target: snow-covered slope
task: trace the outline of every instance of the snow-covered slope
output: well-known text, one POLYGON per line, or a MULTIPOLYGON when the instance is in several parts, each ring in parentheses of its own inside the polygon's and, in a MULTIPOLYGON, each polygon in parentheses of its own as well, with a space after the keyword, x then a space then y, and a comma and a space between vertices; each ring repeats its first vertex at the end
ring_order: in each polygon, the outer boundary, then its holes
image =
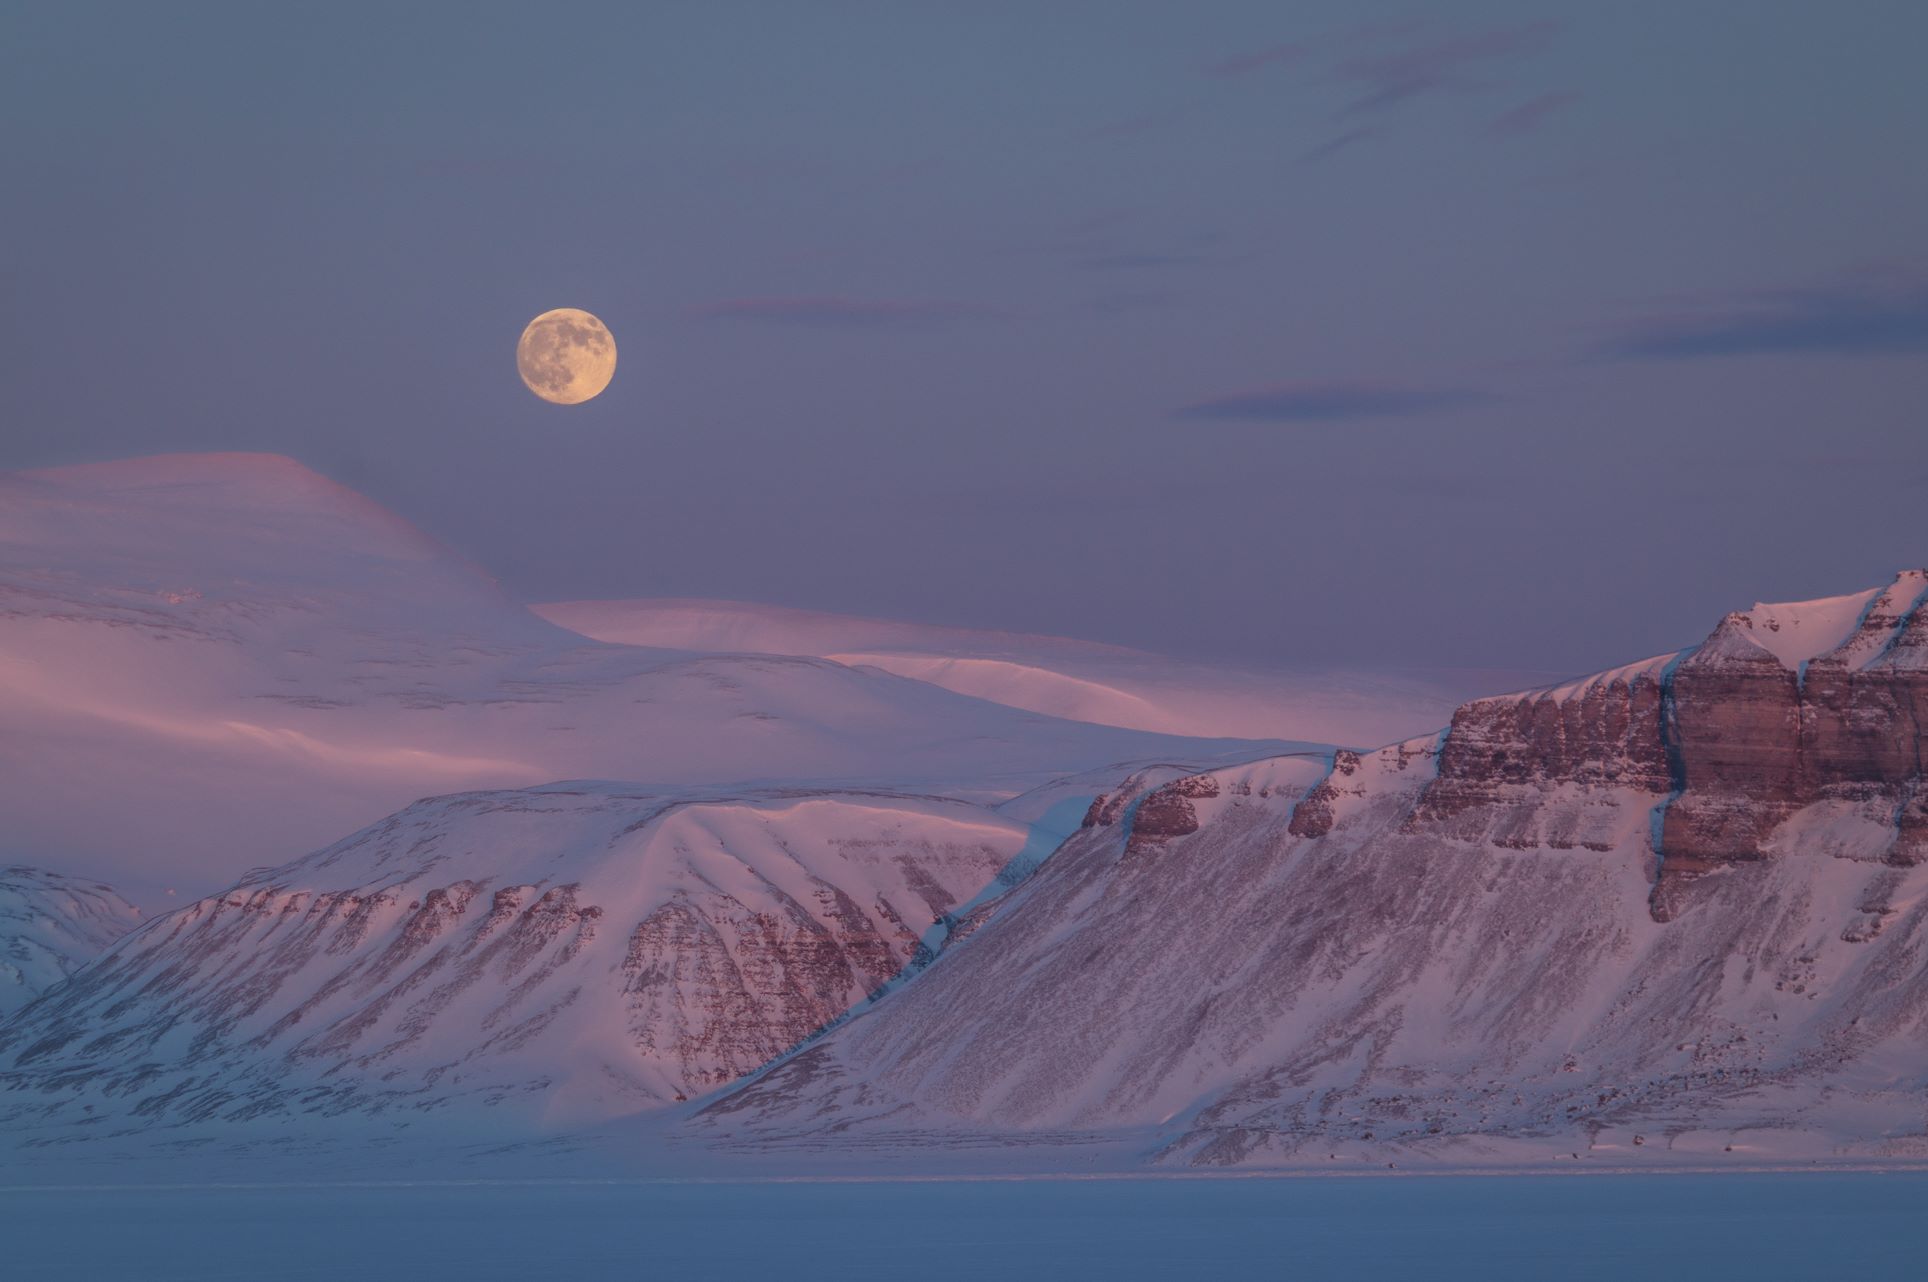
POLYGON ((1022 874, 1062 836, 961 802, 880 794, 662 794, 615 785, 559 785, 427 799, 329 848, 152 921, 0 1031, 0 1117, 15 1134, 55 1133, 76 1122, 159 1127, 356 1114, 400 1121, 494 1104, 486 1129, 559 1125, 654 1107, 704 1093, 762 1064, 841 1015, 943 942, 952 918, 987 887, 1022 874))
POLYGON ((0 851, 104 871, 129 888, 217 886, 249 863, 289 858, 423 795, 479 787, 516 787, 570 778, 623 778, 675 785, 744 781, 898 786, 999 799, 1063 773, 1134 759, 1220 760, 1253 754, 1249 744, 1200 742, 1050 719, 884 673, 807 657, 719 655, 594 642, 539 619, 507 598, 485 574, 374 504, 283 457, 197 454, 0 475, 0 808, 9 820, 0 851))
POLYGON ((1156 1161, 1202 1165, 1593 1160, 1780 1160, 1826 1155, 1928 1157, 1928 868, 1919 816, 1928 689, 1926 575, 1852 598, 1760 608, 1728 618, 1701 647, 1564 686, 1466 705, 1445 735, 1333 759, 1289 758, 1134 788, 1094 806, 1083 829, 978 929, 900 994, 700 1112, 696 1133, 749 1146, 836 1143, 907 1152, 947 1141, 1031 1145, 1124 1130, 1156 1161))
POLYGON ((666 1143, 766 1153, 930 1153, 965 1143, 1067 1153, 1105 1135, 1152 1161, 1188 1165, 1581 1160, 1571 1155, 1928 1156, 1928 782, 1928 571, 1859 594, 1731 614, 1701 645, 1556 686, 1463 703, 1445 730, 1364 752, 1169 737, 1024 709, 1044 702, 1089 719, 1216 716, 1189 675, 1153 697, 1155 660, 1046 638, 990 639, 751 610, 728 629, 696 605, 653 640, 727 647, 723 654, 591 640, 521 610, 472 567, 368 503, 285 460, 213 456, 0 477, 0 794, 10 843, 92 855, 105 868, 235 868, 426 793, 487 786, 417 803, 316 854, 263 871, 135 930, 0 1024, 0 1125, 29 1147, 98 1135, 203 1143, 225 1128, 403 1127, 436 1117, 472 1134, 534 1134, 646 1112, 666 1143), (881 657, 990 694, 987 700, 880 670, 881 657), (644 784, 544 783, 566 776, 630 776, 644 784))
POLYGON ((139 922, 139 913, 107 886, 31 867, 17 865, 0 867, 0 1019, 12 1013, 93 958, 139 922))
POLYGON ((665 599, 567 602, 532 607, 550 621, 600 640, 650 646, 812 656, 885 670, 994 702, 1059 717, 1172 734, 1282 739, 1372 747, 1411 736, 1440 724, 1463 698, 1507 687, 1510 674, 1473 671, 1410 676, 1354 671, 1252 671, 1187 663, 1140 651, 1059 637, 912 624, 736 602, 665 599))
POLYGON ((1300 752, 1200 772, 1168 765, 1047 785, 995 812, 950 799, 571 785, 441 798, 144 927, 0 1028, 0 1123, 34 1147, 95 1135, 200 1143, 242 1129, 452 1119, 471 1133, 536 1135, 585 1122, 647 1141, 650 1153, 728 1152, 752 1161, 942 1161, 967 1145, 980 1165, 1064 1165, 1099 1139, 1139 1160, 1183 1166, 1928 1157, 1928 869, 1920 811, 1928 576, 1911 573, 1860 601, 1762 607, 1728 619, 1700 646, 1558 686, 1466 703, 1446 730, 1371 752, 1300 752), (1749 630, 1802 638, 1784 653, 1745 643, 1749 630), (1068 807, 1084 820, 1050 855, 1068 807))

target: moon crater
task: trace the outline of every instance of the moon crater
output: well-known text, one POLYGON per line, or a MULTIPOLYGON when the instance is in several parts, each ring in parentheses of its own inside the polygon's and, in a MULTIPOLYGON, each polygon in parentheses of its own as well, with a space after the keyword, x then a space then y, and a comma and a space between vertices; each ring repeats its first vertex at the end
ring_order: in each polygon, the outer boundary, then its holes
POLYGON ((555 404, 577 405, 599 395, 610 383, 617 363, 616 343, 606 326, 593 314, 576 308, 559 308, 538 315, 525 327, 517 346, 517 368, 524 383, 537 397, 555 404))

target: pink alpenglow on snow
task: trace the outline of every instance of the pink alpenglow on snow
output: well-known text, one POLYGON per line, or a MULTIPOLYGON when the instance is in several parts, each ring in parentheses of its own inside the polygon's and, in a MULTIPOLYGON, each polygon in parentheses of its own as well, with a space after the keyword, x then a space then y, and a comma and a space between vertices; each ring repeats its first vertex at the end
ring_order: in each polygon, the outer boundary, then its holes
POLYGON ((0 1032, 0 1078, 15 1089, 0 1106, 0 1123, 46 1136, 111 1115, 171 1128, 242 1119, 286 1126, 307 1116, 464 1117, 483 1108, 496 1129, 549 1130, 692 1099, 755 1069, 816 1033, 943 945, 953 915, 1014 870, 1038 841, 1030 825, 963 802, 860 794, 658 794, 618 786, 560 786, 425 800, 301 861, 253 873, 225 891, 148 922, 0 1032))
POLYGON ((1045 1170, 1088 1152, 1123 1167, 1297 1167, 1380 1156, 1435 1166, 1541 1164, 1583 1153, 1618 1163, 1928 1156, 1919 1122, 1928 889, 1911 807, 1921 791, 1915 662, 1927 573, 1907 572, 1882 590, 1731 614, 1701 645, 1573 682, 1464 704, 1445 730, 1373 751, 1298 751, 1206 770, 1168 763, 1066 779, 999 807, 887 794, 566 785, 427 800, 331 847, 151 922, 46 994, 0 1034, 9 1126, 48 1144, 102 1118, 142 1118, 198 1136, 238 1123, 293 1135, 320 1116, 506 1127, 524 1137, 600 1122, 588 1143, 789 1164, 840 1153, 899 1167, 992 1151, 1045 1170))
POLYGON ((876 668, 985 700, 1062 718, 1171 734, 1210 737, 1273 738, 1373 747, 1422 732, 1442 722, 1461 698, 1521 680, 1524 674, 1489 671, 1384 672, 1256 670, 1188 663, 1123 647, 1058 637, 912 624, 737 602, 666 599, 562 602, 533 607, 544 618, 599 640, 649 646, 815 656, 854 666, 876 668))
MULTIPOLYGON (((0 476, 0 718, 0 800, 19 845, 40 858, 108 874, 132 893, 178 882, 211 889, 252 864, 283 861, 425 795, 578 778, 636 779, 662 785, 797 782, 887 786, 999 801, 1070 772, 1142 760, 1220 761, 1267 751, 1227 733, 1209 741, 1057 719, 867 667, 790 654, 712 653, 736 647, 616 644, 591 640, 530 614, 481 570, 372 502, 286 458, 258 455, 184 455, 0 476), (102 779, 113 780, 114 804, 99 804, 102 779)), ((1286 734, 1259 734, 1276 749, 1286 734)))
POLYGON ((1129 1131, 1159 1165, 1303 1166, 1375 1151, 1442 1165, 1550 1162, 1578 1153, 1623 1162, 1928 1157, 1919 1101, 1928 1084, 1928 874, 1920 823, 1925 573, 1862 594, 1731 614, 1701 646, 1562 686, 1466 704, 1444 733, 1379 750, 1227 768, 1116 794, 952 957, 886 1004, 697 1114, 697 1131, 782 1149, 835 1134, 905 1154, 913 1145, 1015 1143, 1024 1135, 1129 1131))

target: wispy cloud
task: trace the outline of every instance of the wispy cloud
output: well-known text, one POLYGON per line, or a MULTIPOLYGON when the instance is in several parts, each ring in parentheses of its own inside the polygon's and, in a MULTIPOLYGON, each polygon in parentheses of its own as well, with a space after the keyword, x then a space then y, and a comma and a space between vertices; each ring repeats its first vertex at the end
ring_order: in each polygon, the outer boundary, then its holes
POLYGON ((1202 252, 1182 251, 1127 251, 1095 253, 1076 260, 1077 267, 1092 271, 1131 271, 1151 269, 1191 267, 1210 264, 1220 260, 1216 255, 1202 252))
POLYGON ((1283 43, 1225 58, 1206 65, 1203 69, 1206 74, 1220 77, 1244 75, 1270 67, 1283 67, 1295 65, 1303 61, 1311 51, 1306 46, 1298 43, 1283 43))
MULTIPOLYGON (((1342 95, 1336 113, 1340 120, 1385 112, 1433 95, 1472 95, 1504 89, 1512 65, 1538 54, 1563 30, 1559 22, 1539 21, 1496 27, 1458 29, 1423 19, 1370 25, 1317 34, 1227 57, 1202 67, 1206 74, 1218 77, 1240 76, 1275 67, 1303 68, 1315 80, 1342 95)), ((1521 102, 1487 122, 1487 131, 1494 136, 1512 136, 1532 131, 1576 99, 1571 92, 1549 91, 1521 102)), ((1320 160, 1376 135, 1378 127, 1346 130, 1301 154, 1301 163, 1320 160)))
POLYGON ((1112 314, 1120 314, 1168 309, 1180 305, 1183 296, 1175 291, 1163 290, 1145 290, 1141 291, 1121 291, 1097 295, 1088 301, 1088 306, 1097 311, 1112 314))
POLYGON ((1220 230, 1203 227, 1152 226, 1132 211, 1108 210, 1046 229, 1041 237, 1003 245, 1002 252, 1048 257, 1062 267, 1100 279, 1127 280, 1234 266, 1250 257, 1252 250, 1231 243, 1220 230))
POLYGON ((1557 91, 1540 94, 1500 114, 1491 121, 1488 131, 1496 136, 1506 137, 1522 135, 1536 130, 1549 118, 1570 106, 1579 96, 1573 92, 1557 91))
POLYGON ((966 320, 997 316, 997 310, 980 304, 947 300, 881 299, 838 296, 767 296, 728 299, 702 304, 691 309, 693 316, 802 327, 853 329, 926 329, 966 320))
POLYGON ((1173 413, 1183 419, 1291 423, 1315 423, 1417 416, 1448 412, 1491 400, 1488 394, 1471 388, 1403 385, 1385 382, 1290 382, 1239 392, 1180 407, 1173 413))
POLYGON ((1472 74, 1477 69, 1535 54, 1545 47, 1560 29, 1554 22, 1540 22, 1455 34, 1349 59, 1339 64, 1338 74, 1362 87, 1360 93, 1345 109, 1350 113, 1382 109, 1435 92, 1468 92, 1487 87, 1472 74))
POLYGON ((1304 152, 1300 158, 1300 163, 1316 163, 1378 136, 1381 131, 1372 127, 1359 127, 1344 132, 1304 152))
POLYGON ((1171 113, 1147 113, 1132 117, 1113 121, 1089 130, 1085 136, 1089 139, 1096 140, 1134 137, 1153 132, 1171 123, 1174 117, 1171 113))
POLYGON ((1603 345, 1604 354, 1617 358, 1677 360, 1763 354, 1854 354, 1877 355, 1928 352, 1928 285, 1919 282, 1897 287, 1853 286, 1755 292, 1711 306, 1648 317, 1626 326, 1603 345))

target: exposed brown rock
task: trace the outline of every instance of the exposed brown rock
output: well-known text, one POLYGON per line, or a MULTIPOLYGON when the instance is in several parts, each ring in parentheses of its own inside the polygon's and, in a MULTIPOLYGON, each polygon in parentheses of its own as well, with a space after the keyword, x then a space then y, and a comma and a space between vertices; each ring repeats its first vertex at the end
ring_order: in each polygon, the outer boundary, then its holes
POLYGON ((1330 832, 1335 822, 1335 803, 1342 794, 1359 792, 1355 781, 1361 769, 1361 755, 1353 750, 1341 749, 1335 752, 1332 768, 1323 780, 1311 790, 1293 808, 1288 830, 1294 836, 1311 838, 1323 836, 1330 832))
POLYGON ((1662 881, 1764 857, 1774 830, 1805 807, 1834 802, 1889 817, 1894 828, 1882 857, 1897 865, 1913 864, 1928 855, 1928 814, 1921 802, 1923 713, 1928 710, 1928 612, 1920 608, 1928 573, 1905 572, 1873 601, 1846 641, 1793 671, 1749 637, 1748 615, 1730 615, 1701 648, 1680 664, 1671 689, 1681 777, 1681 796, 1666 809, 1660 837, 1662 881))
MULTIPOLYGON (((1657 836, 1656 916, 1665 920, 1692 903, 1691 882, 1728 866, 1770 857, 1780 830, 1808 807, 1855 820, 1877 850, 1817 849, 1813 852, 1882 859, 1903 867, 1928 858, 1928 800, 1921 785, 1923 728, 1928 720, 1928 572, 1910 571, 1874 597, 1840 643, 1805 662, 1787 662, 1786 606, 1729 614, 1702 644, 1671 662, 1656 659, 1551 690, 1476 701, 1458 709, 1440 750, 1438 772, 1406 821, 1406 830, 1523 849, 1604 848, 1640 816, 1627 811, 1629 793, 1645 799, 1657 836)), ((1321 784, 1293 817, 1295 835, 1318 835, 1331 790, 1321 784)))
POLYGON ((1474 701, 1457 710, 1440 750, 1438 772, 1408 819, 1407 829, 1517 848, 1605 848, 1617 826, 1628 821, 1617 805, 1596 805, 1594 800, 1631 790, 1659 803, 1675 786, 1663 729, 1667 664, 1664 657, 1550 691, 1474 701))
POLYGON ((1127 853, 1136 852, 1170 839, 1197 831, 1199 824, 1192 800, 1219 797, 1219 783, 1209 775, 1193 775, 1173 781, 1153 791, 1141 802, 1133 816, 1127 853))

